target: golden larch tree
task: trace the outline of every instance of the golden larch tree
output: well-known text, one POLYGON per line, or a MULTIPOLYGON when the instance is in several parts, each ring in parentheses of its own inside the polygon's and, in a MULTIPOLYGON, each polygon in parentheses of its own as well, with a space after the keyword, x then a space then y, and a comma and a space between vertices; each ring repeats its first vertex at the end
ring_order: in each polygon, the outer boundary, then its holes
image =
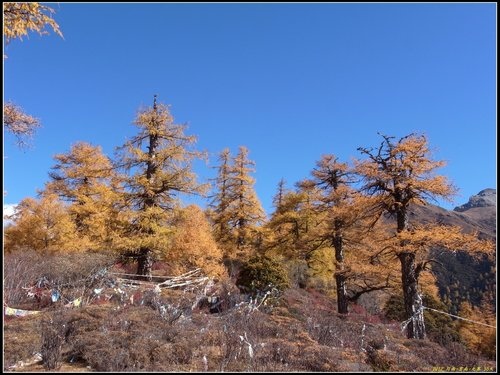
POLYGON ((266 216, 254 188, 255 180, 251 175, 254 171, 255 163, 248 158, 249 150, 245 147, 240 145, 238 154, 229 163, 230 155, 227 149, 222 152, 219 159, 221 164, 218 168, 218 176, 215 180, 215 191, 214 198, 211 203, 212 211, 212 221, 215 226, 215 233, 223 248, 227 257, 234 257, 237 250, 242 254, 248 253, 254 249, 258 240, 257 235, 260 226, 264 221, 266 216))
POLYGON ((378 201, 377 206, 380 213, 387 212, 396 218, 395 232, 379 254, 389 252, 399 259, 401 267, 401 279, 407 324, 407 338, 425 339, 424 307, 419 287, 419 275, 428 265, 431 260, 428 256, 431 247, 442 247, 455 250, 479 251, 491 249, 490 244, 483 241, 478 241, 474 235, 462 234, 458 228, 443 227, 438 225, 422 227, 411 226, 409 222, 409 204, 426 204, 428 200, 440 197, 448 200, 457 190, 444 176, 434 174, 435 170, 445 164, 443 161, 435 161, 431 159, 431 154, 426 137, 422 135, 411 134, 394 142, 394 137, 382 135, 383 140, 378 148, 357 148, 361 153, 369 158, 356 162, 356 171, 363 179, 362 191, 369 195, 377 197, 378 201))
POLYGON ((123 202, 119 202, 123 196, 119 190, 118 180, 111 160, 102 151, 101 146, 94 146, 86 142, 78 142, 73 145, 68 153, 54 155, 56 162, 49 174, 51 180, 46 184, 45 193, 56 193, 61 199, 69 204, 68 210, 73 219, 80 237, 87 240, 89 250, 102 250, 109 249, 112 245, 113 232, 118 226, 118 220, 123 202))
MULTIPOLYGON (((355 181, 354 170, 346 163, 340 162, 336 156, 331 154, 326 154, 316 163, 316 167, 311 172, 312 177, 311 182, 317 189, 319 193, 318 199, 314 207, 319 220, 316 230, 316 239, 334 250, 336 270, 334 274, 337 298, 338 312, 347 315, 349 298, 347 286, 348 279, 353 276, 351 270, 356 267, 347 264, 346 257, 346 251, 353 251, 360 252, 360 239, 366 236, 371 226, 371 212, 368 200, 351 186, 355 181)), ((376 287, 372 285, 369 289, 367 283, 363 289, 358 288, 356 292, 358 296, 363 293, 376 287)))
POLYGON ((172 225, 173 231, 170 248, 166 255, 165 260, 172 265, 175 274, 180 274, 198 268, 202 269, 206 275, 221 278, 226 277, 226 272, 222 260, 223 255, 213 236, 210 224, 203 211, 198 205, 190 205, 184 208, 177 209, 174 214, 172 225))
POLYGON ((23 199, 16 207, 14 214, 7 218, 13 222, 4 229, 4 251, 8 252, 31 249, 43 253, 66 252, 77 251, 81 250, 81 243, 77 235, 75 226, 67 209, 55 194, 46 194, 39 199, 27 198, 23 199))
POLYGON ((202 194, 206 188, 197 182, 195 174, 192 169, 193 159, 202 158, 204 154, 192 148, 197 138, 184 134, 186 125, 175 124, 168 106, 161 104, 156 104, 156 94, 153 106, 139 111, 134 122, 140 132, 131 138, 126 144, 118 148, 117 165, 126 172, 122 175, 123 185, 125 189, 124 198, 130 210, 130 226, 127 238, 123 238, 123 247, 136 256, 138 263, 137 274, 150 277, 153 263, 156 255, 168 251, 171 229, 167 226, 170 213, 179 204, 179 194, 202 194))
POLYGON ((306 267, 302 275, 297 275, 301 280, 299 284, 316 283, 322 286, 332 283, 331 276, 334 271, 334 260, 331 245, 320 238, 320 226, 324 216, 316 209, 321 197, 320 189, 311 180, 305 179, 295 184, 295 190, 288 190, 281 181, 278 185, 278 189, 274 199, 275 210, 271 215, 270 219, 265 225, 265 249, 267 254, 289 261, 292 267, 306 267))
POLYGON ((221 244, 234 242, 232 240, 232 231, 230 225, 230 218, 231 212, 230 210, 232 198, 230 193, 234 182, 232 178, 231 154, 229 149, 225 148, 218 156, 217 176, 212 181, 214 185, 214 193, 211 197, 210 206, 210 216, 212 221, 214 236, 217 241, 221 244))
POLYGON ((278 183, 277 190, 277 192, 273 198, 273 205, 276 211, 279 211, 282 206, 284 197, 288 190, 287 191, 286 184, 286 180, 282 177, 278 183))
POLYGON ((245 147, 240 145, 239 151, 234 160, 234 166, 232 195, 233 201, 232 208, 233 224, 237 229, 237 244, 238 248, 245 246, 252 240, 252 235, 258 225, 262 224, 266 216, 254 188, 255 180, 251 175, 255 170, 254 167, 255 163, 248 158, 249 150, 245 147))
POLYGON ((11 102, 4 103, 3 109, 4 113, 3 122, 5 130, 6 130, 16 137, 16 143, 18 147, 23 148, 28 146, 36 131, 41 125, 39 119, 25 113, 23 109, 11 102))
POLYGON ((485 355, 491 359, 495 359, 496 355, 496 314, 493 310, 491 304, 484 301, 479 307, 475 308, 469 302, 463 301, 460 306, 459 314, 462 319, 458 320, 458 330, 462 339, 469 348, 475 353, 485 355))
POLYGON ((303 210, 304 202, 308 201, 307 193, 302 191, 289 191, 284 189, 284 185, 279 184, 277 192, 274 198, 275 205, 275 209, 271 216, 269 221, 265 224, 266 232, 266 248, 268 252, 288 258, 305 258, 307 252, 304 247, 307 234, 308 222, 309 217, 303 214, 303 210))
POLYGON ((5 2, 3 5, 4 26, 3 27, 5 42, 7 44, 12 40, 18 38, 22 41, 22 37, 27 35, 31 31, 44 35, 48 34, 47 27, 51 27, 54 32, 61 37, 63 36, 57 23, 52 16, 55 12, 53 8, 36 2, 5 2))

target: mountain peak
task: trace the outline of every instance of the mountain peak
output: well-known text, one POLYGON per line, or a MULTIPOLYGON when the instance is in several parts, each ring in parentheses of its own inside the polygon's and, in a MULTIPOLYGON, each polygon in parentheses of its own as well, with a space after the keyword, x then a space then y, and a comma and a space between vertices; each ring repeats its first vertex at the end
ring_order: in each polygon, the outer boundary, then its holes
POLYGON ((460 206, 454 208, 454 211, 461 212, 466 211, 472 208, 479 207, 489 207, 491 206, 496 207, 496 189, 488 188, 481 191, 476 195, 471 196, 468 202, 460 206))

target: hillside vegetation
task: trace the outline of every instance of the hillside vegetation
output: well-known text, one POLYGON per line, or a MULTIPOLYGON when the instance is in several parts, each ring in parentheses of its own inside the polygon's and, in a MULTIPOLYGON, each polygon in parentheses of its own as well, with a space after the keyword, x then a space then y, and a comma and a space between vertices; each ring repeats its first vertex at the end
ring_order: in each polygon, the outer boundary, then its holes
MULTIPOLYGON (((187 371, 260 371, 264 372, 313 371, 363 372, 368 371, 427 371, 460 369, 492 371, 496 368, 494 351, 471 349, 467 336, 462 337, 460 322, 432 312, 426 318, 429 340, 411 340, 406 338, 401 326, 403 309, 391 299, 379 314, 370 313, 362 305, 352 304, 349 315, 337 314, 335 299, 328 296, 328 289, 289 287, 269 289, 269 293, 242 293, 232 280, 219 280, 197 273, 176 279, 173 287, 164 286, 171 278, 159 277, 156 282, 143 282, 126 276, 131 268, 106 256, 83 254, 42 257, 34 252, 7 255, 5 265, 9 282, 4 289, 15 307, 41 313, 21 317, 4 316, 4 371, 29 371, 187 371), (34 298, 21 285, 33 285, 32 280, 42 280, 34 298), (51 298, 56 288, 62 297, 54 303, 51 298), (80 298, 81 304, 77 306, 71 303, 80 298)), ((476 333, 495 345, 495 332, 487 329, 476 333)), ((169 265, 157 263, 153 275, 164 275, 169 265)), ((425 300, 426 306, 442 309, 442 305, 425 300)), ((269 273, 260 276, 262 282, 274 276, 269 273)))
POLYGON ((429 205, 429 199, 448 198, 457 190, 446 178, 435 173, 445 162, 433 160, 426 137, 413 133, 399 139, 384 135, 379 147, 357 149, 365 157, 346 164, 332 154, 322 155, 307 177, 289 188, 283 178, 278 185, 272 214, 267 218, 254 189, 255 164, 243 145, 234 157, 227 148, 218 155, 217 177, 205 184, 198 181, 191 165, 205 154, 194 149, 195 137, 185 134, 185 125, 176 125, 168 107, 154 99, 153 106, 139 111, 134 121, 138 133, 118 147, 114 159, 103 154, 101 147, 78 141, 67 153, 56 155, 49 179, 38 198, 22 199, 5 230, 4 315, 25 316, 8 323, 6 333, 8 367, 38 352, 46 369, 56 369, 62 361, 81 361, 95 371, 165 370, 174 366, 181 371, 202 370, 273 371, 341 371, 344 367, 356 371, 422 368, 444 365, 470 366, 495 358, 495 285, 493 281, 496 232, 490 228, 491 219, 478 221, 466 211, 477 212, 480 200, 456 213, 441 212, 429 205), (183 194, 207 196, 207 208, 182 203, 183 194), (23 329, 23 320, 39 326, 28 335, 10 335, 9 330, 23 329), (403 325, 390 329, 389 319, 403 325), (401 336, 423 342, 407 343, 401 336), (30 341, 16 346, 19 337, 30 341), (468 320, 451 320, 457 314, 468 320), (209 342, 212 352, 202 349, 209 342))

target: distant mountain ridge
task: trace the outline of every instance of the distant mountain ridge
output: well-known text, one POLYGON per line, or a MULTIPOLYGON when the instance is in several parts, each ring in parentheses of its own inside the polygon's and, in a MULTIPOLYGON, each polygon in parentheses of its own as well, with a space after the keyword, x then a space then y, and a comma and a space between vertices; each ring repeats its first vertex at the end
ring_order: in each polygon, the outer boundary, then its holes
POLYGON ((451 210, 447 210, 438 206, 432 204, 420 205, 414 205, 410 207, 410 222, 424 224, 441 223, 447 225, 455 225, 459 226, 466 232, 471 233, 477 231, 480 237, 496 240, 496 189, 487 188, 481 191, 476 195, 471 196, 468 202, 451 210))
POLYGON ((491 206, 496 207, 496 189, 488 188, 481 191, 476 195, 471 196, 467 203, 460 206, 454 208, 454 211, 461 212, 467 211, 472 208, 481 207, 489 207, 491 206))
POLYGON ((471 220, 475 222, 481 235, 485 235, 491 239, 496 240, 496 189, 484 189, 476 195, 472 196, 467 203, 454 209, 454 211, 463 217, 467 221, 471 220))
MULTIPOLYGON (((487 292, 494 295, 496 281, 495 260, 485 256, 477 258, 460 251, 456 252, 445 252, 437 249, 431 252, 434 256, 443 266, 433 266, 432 271, 436 277, 441 298, 451 304, 451 311, 457 313, 461 302, 467 301, 478 307, 487 292)), ((461 227, 464 232, 471 233, 478 233, 479 238, 492 240, 496 243, 496 189, 488 188, 481 191, 476 195, 471 196, 468 202, 452 210, 448 210, 431 204, 423 205, 415 205, 410 208, 410 222, 425 224, 440 223, 446 225, 455 225, 461 227)))

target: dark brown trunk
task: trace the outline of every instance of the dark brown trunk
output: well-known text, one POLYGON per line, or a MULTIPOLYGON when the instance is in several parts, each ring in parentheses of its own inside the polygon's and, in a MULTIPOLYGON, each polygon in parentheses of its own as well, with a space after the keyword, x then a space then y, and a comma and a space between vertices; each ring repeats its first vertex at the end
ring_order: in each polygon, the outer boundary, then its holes
POLYGON ((335 250, 335 254, 336 264, 338 268, 335 274, 337 297, 338 313, 343 314, 348 314, 348 299, 346 287, 346 277, 344 271, 344 264, 343 241, 342 234, 340 233, 340 229, 343 224, 339 221, 335 222, 336 233, 333 239, 333 245, 335 250))
POLYGON ((152 269, 153 263, 153 257, 151 251, 147 248, 141 248, 138 257, 138 262, 137 275, 144 276, 143 279, 150 281, 152 279, 151 276, 152 269))
MULTIPOLYGON (((408 322, 407 327, 407 337, 411 339, 425 339, 425 329, 422 300, 418 290, 418 275, 416 271, 415 254, 411 252, 404 252, 405 243, 401 242, 402 251, 398 256, 401 263, 401 271, 403 292, 405 311, 405 317, 408 322)), ((397 211, 397 228, 398 232, 408 229, 408 216, 405 206, 397 211)))
POLYGON ((407 337, 410 339, 424 339, 426 335, 425 330, 422 299, 418 291, 418 276, 416 272, 415 259, 415 253, 402 253, 398 254, 401 264, 403 293, 405 310, 407 322, 407 337))
POLYGON ((401 208, 396 211, 397 227, 397 229, 398 233, 404 230, 408 229, 408 216, 407 209, 405 208, 401 208))
POLYGON ((336 283, 337 297, 338 313, 343 314, 348 314, 348 300, 346 286, 346 278, 344 274, 342 273, 336 273, 335 277, 336 283))
MULTIPOLYGON (((150 248, 141 248, 139 252, 138 259, 137 275, 144 276, 143 279, 151 281, 151 273, 154 260, 152 252, 150 248)), ((148 155, 149 159, 147 163, 146 176, 149 183, 152 183, 154 177, 157 173, 158 168, 155 161, 157 146, 158 148, 158 135, 150 134, 149 138, 148 155)), ((150 189, 144 200, 144 211, 151 207, 155 206, 155 197, 153 193, 152 194, 150 189)), ((156 111, 156 96, 154 107, 156 111)), ((150 229, 149 234, 153 234, 150 229)))
POLYGON ((294 227, 293 232, 295 237, 295 241, 298 241, 300 238, 300 230, 299 223, 296 219, 294 222, 294 227))

